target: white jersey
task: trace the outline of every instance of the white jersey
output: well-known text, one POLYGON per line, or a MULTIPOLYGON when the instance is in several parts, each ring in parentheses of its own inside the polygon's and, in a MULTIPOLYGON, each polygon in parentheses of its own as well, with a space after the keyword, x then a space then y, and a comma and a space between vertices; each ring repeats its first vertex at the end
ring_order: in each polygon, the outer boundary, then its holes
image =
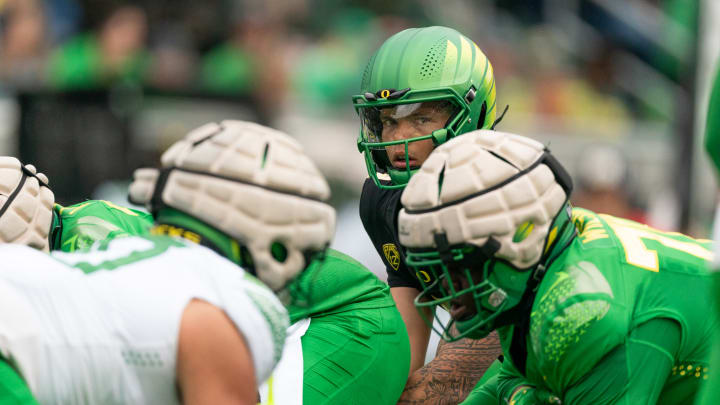
POLYGON ((259 389, 260 399, 260 405, 272 405, 276 404, 289 405, 303 405, 304 361, 302 347, 302 339, 309 327, 311 322, 311 318, 305 318, 293 324, 288 328, 282 356, 269 379, 262 384, 259 389))
POLYGON ((245 338, 252 356, 258 383, 266 380, 280 357, 288 321, 285 309, 268 288, 234 264, 206 248, 166 237, 128 237, 97 245, 88 252, 46 254, 21 245, 0 245, 0 354, 16 367, 40 403, 81 404, 179 404, 176 387, 176 357, 181 316, 187 304, 194 298, 202 299, 224 310, 245 338))

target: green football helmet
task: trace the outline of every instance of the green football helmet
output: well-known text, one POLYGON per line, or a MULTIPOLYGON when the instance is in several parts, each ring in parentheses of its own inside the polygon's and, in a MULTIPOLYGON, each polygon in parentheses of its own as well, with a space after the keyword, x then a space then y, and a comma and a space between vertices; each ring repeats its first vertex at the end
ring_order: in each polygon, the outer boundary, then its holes
MULTIPOLYGON (((414 270, 423 288, 415 303, 418 308, 441 306, 449 310, 452 320, 437 332, 446 340, 451 341, 466 337, 480 339, 499 327, 517 322, 527 311, 527 306, 546 269, 574 237, 568 201, 572 186, 570 178, 562 167, 542 144, 525 137, 493 131, 481 130, 457 138, 437 148, 407 185, 402 197, 403 206, 398 221, 400 242, 407 250, 406 264, 414 270), (457 334, 450 330, 453 323, 457 328, 457 334)), ((432 326, 432 319, 425 319, 432 326)))
POLYGON ((439 26, 408 29, 391 36, 370 59, 363 75, 360 94, 353 96, 354 107, 361 119, 361 128, 358 140, 358 149, 365 157, 368 173, 380 188, 403 188, 418 168, 410 165, 408 149, 410 143, 431 139, 435 146, 442 144, 455 136, 474 130, 491 128, 495 121, 496 109, 496 93, 493 69, 488 59, 473 41, 453 29, 439 26), (383 125, 380 119, 381 110, 411 104, 435 103, 444 101, 443 106, 449 107, 450 116, 443 128, 418 136, 399 140, 383 141, 383 125), (405 168, 397 168, 392 165, 385 148, 394 145, 405 145, 405 168), (390 184, 380 182, 379 172, 389 176, 390 184))

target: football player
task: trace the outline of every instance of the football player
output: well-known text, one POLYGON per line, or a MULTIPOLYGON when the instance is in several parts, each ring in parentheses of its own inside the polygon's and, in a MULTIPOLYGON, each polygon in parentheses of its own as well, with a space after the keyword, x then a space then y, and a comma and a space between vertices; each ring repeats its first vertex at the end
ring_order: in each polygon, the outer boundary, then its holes
MULTIPOLYGON (((707 113, 705 139, 705 148, 716 170, 716 174, 720 173, 720 69, 717 70, 713 83, 707 113)), ((716 211, 713 235, 715 242, 715 252, 714 261, 710 263, 709 267, 712 273, 715 295, 714 293, 715 312, 720 314, 720 268, 720 203, 716 211)), ((720 403, 720 373, 711 373, 709 380, 705 384, 702 399, 698 401, 698 405, 710 405, 720 403)), ((720 345, 716 344, 713 350, 713 355, 711 363, 713 368, 720 367, 720 345)), ((720 331, 716 331, 714 341, 718 342, 720 331)))
POLYGON ((620 404, 685 404, 692 403, 701 382, 707 377, 711 333, 719 323, 705 308, 711 298, 705 261, 712 257, 710 241, 699 241, 678 233, 661 232, 635 222, 579 209, 571 210, 568 201, 573 184, 564 169, 543 145, 526 137, 489 131, 478 131, 453 140, 437 148, 410 181, 403 194, 399 223, 399 240, 407 249, 408 267, 429 274, 415 303, 421 309, 442 305, 449 309, 452 319, 441 332, 444 339, 481 339, 497 329, 505 358, 497 382, 498 396, 503 403, 620 404))
POLYGON ((290 405, 368 404, 387 405, 396 404, 406 383, 410 361, 410 350, 408 338, 403 321, 390 296, 389 287, 358 262, 330 248, 321 266, 312 266, 297 280, 297 288, 307 293, 300 302, 290 305, 288 309, 291 324, 281 361, 266 384, 260 390, 263 405, 277 404, 290 405))
POLYGON ((0 201, 3 205, 0 211, 0 243, 21 243, 44 251, 53 250, 72 251, 90 246, 96 241, 110 239, 121 236, 138 235, 146 232, 152 224, 152 217, 147 213, 119 206, 107 201, 92 200, 65 207, 55 203, 54 195, 49 186, 47 177, 31 165, 22 165, 16 158, 3 156, 0 160, 0 201))
MULTIPOLYGON (((0 270, 0 301, 4 310, 0 319, 0 403, 58 403, 255 404, 258 384, 267 378, 280 357, 288 321, 286 310, 272 292, 289 298, 293 280, 309 266, 318 266, 334 232, 335 211, 326 203, 330 191, 323 177, 294 140, 278 131, 247 122, 227 121, 198 128, 163 154, 161 169, 139 169, 130 188, 131 201, 148 205, 156 222, 149 235, 113 239, 73 253, 56 252, 51 256, 19 244, 0 245, 3 266, 0 270)), ((28 198, 38 197, 40 178, 27 174, 39 184, 28 192, 28 198)))
POLYGON ((386 266, 391 293, 407 327, 411 348, 411 376, 402 399, 410 401, 445 401, 452 403, 462 399, 499 353, 497 338, 493 336, 484 342, 462 341, 440 346, 435 360, 423 369, 430 330, 412 304, 422 289, 421 279, 428 277, 421 271, 411 271, 405 264, 405 255, 398 242, 397 217, 400 207, 400 196, 405 185, 435 147, 454 137, 479 128, 492 128, 496 120, 495 83, 492 66, 478 46, 467 37, 450 28, 436 26, 402 31, 387 39, 369 61, 362 78, 361 93, 353 97, 354 106, 361 120, 361 129, 358 139, 358 147, 365 159, 369 176, 363 187, 360 204, 360 215, 365 229, 386 266), (467 360, 465 368, 458 359, 467 360))

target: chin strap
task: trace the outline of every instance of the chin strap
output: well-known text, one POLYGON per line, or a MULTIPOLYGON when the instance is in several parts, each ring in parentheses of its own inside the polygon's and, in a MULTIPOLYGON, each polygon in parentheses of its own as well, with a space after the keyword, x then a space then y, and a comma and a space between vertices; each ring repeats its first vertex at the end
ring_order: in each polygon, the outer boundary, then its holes
POLYGON ((455 268, 455 264, 453 259, 452 252, 450 248, 446 233, 444 232, 433 233, 434 240, 437 250, 440 255, 441 260, 449 270, 453 270, 455 268))
POLYGON ((495 130, 495 127, 501 122, 509 108, 509 105, 506 105, 505 109, 503 111, 500 115, 501 116, 497 117, 493 123, 490 128, 491 130, 495 130))

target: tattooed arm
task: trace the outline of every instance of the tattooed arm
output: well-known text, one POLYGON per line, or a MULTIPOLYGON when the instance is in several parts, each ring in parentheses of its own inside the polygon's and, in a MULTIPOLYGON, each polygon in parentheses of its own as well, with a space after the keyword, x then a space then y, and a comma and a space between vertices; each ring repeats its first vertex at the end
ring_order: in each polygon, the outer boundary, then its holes
POLYGON ((457 404, 463 400, 474 387, 485 371, 490 365, 501 353, 498 335, 494 332, 483 340, 464 339, 449 343, 441 341, 438 347, 436 356, 430 363, 411 374, 398 404, 433 404, 442 405, 457 404))

